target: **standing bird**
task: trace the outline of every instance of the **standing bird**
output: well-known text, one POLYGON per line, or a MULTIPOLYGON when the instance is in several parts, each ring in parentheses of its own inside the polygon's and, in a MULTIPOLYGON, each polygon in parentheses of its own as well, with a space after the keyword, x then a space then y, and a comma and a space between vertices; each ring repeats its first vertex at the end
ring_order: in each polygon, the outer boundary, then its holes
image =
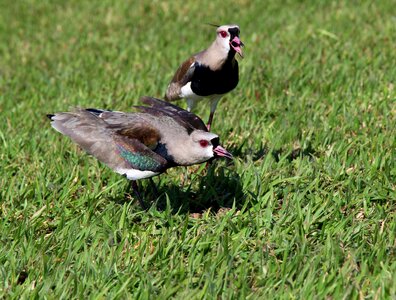
POLYGON ((142 207, 146 208, 145 204, 138 191, 136 180, 155 176, 164 172, 169 168, 177 166, 186 166, 201 163, 217 157, 223 157, 232 158, 232 155, 219 145, 219 138, 216 134, 209 132, 201 119, 192 113, 166 102, 150 97, 143 97, 141 101, 150 106, 136 106, 138 112, 128 113, 95 109, 76 109, 71 112, 65 112, 49 115, 52 127, 61 133, 69 137, 86 151, 118 173, 126 176, 132 183, 132 187, 142 207))
POLYGON ((238 25, 224 25, 220 26, 214 25, 217 27, 215 40, 208 48, 194 55, 181 64, 167 88, 165 99, 171 101, 185 98, 187 101, 188 111, 192 110, 196 103, 205 97, 209 98, 210 102, 210 114, 207 126, 209 131, 217 105, 221 97, 232 90, 237 86, 239 79, 238 63, 235 58, 236 53, 243 57, 242 48, 244 45, 239 38, 240 30, 238 25))

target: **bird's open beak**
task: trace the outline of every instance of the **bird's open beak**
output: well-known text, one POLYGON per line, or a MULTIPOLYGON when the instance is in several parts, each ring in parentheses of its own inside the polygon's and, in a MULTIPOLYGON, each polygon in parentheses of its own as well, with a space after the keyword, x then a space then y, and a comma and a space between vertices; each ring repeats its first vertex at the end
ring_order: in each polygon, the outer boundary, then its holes
POLYGON ((213 151, 215 155, 215 157, 225 157, 229 159, 231 159, 233 158, 232 154, 227 151, 226 149, 219 145, 213 149, 213 151))
POLYGON ((238 36, 236 36, 230 41, 230 45, 243 59, 243 55, 242 48, 244 45, 244 43, 240 40, 238 36))

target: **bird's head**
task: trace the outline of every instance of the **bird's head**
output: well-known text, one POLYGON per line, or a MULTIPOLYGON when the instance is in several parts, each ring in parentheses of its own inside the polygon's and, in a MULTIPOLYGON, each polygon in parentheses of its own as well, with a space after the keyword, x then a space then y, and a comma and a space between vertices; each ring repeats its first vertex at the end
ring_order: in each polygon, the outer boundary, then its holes
POLYGON ((188 136, 190 137, 186 140, 174 150, 172 151, 177 153, 169 153, 172 155, 175 162, 180 165, 190 165, 202 163, 209 160, 214 158, 225 157, 231 159, 233 158, 231 154, 224 148, 219 144, 219 136, 213 133, 201 130, 195 130, 188 136))
POLYGON ((244 46, 243 42, 241 41, 239 37, 240 33, 240 30, 238 25, 222 25, 217 28, 216 33, 217 34, 216 41, 224 47, 237 53, 242 57, 243 57, 242 47, 244 46))

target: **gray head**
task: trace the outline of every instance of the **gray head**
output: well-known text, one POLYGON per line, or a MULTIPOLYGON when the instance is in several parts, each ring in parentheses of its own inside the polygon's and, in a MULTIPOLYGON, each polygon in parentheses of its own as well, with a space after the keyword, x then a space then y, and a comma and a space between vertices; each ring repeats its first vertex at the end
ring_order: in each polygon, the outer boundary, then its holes
POLYGON ((175 162, 180 165, 191 165, 201 163, 209 160, 213 158, 220 157, 232 158, 231 154, 221 146, 219 144, 219 136, 211 132, 207 132, 202 130, 194 130, 190 135, 181 142, 172 141, 168 141, 166 145, 170 154, 175 162))

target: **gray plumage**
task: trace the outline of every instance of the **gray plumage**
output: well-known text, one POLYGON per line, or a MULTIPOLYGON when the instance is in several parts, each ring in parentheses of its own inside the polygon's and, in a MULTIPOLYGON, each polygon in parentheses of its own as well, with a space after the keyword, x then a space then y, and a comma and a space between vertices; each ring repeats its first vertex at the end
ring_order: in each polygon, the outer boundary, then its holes
POLYGON ((233 157, 226 150, 219 145, 219 136, 208 131, 202 120, 195 115, 169 103, 153 98, 145 97, 141 100, 150 106, 135 106, 137 112, 130 113, 92 109, 76 109, 71 112, 56 113, 48 116, 51 120, 51 126, 61 133, 69 137, 79 146, 118 173, 126 175, 128 179, 133 180, 152 177, 161 173, 174 166, 185 166, 204 162, 216 157, 233 157))

